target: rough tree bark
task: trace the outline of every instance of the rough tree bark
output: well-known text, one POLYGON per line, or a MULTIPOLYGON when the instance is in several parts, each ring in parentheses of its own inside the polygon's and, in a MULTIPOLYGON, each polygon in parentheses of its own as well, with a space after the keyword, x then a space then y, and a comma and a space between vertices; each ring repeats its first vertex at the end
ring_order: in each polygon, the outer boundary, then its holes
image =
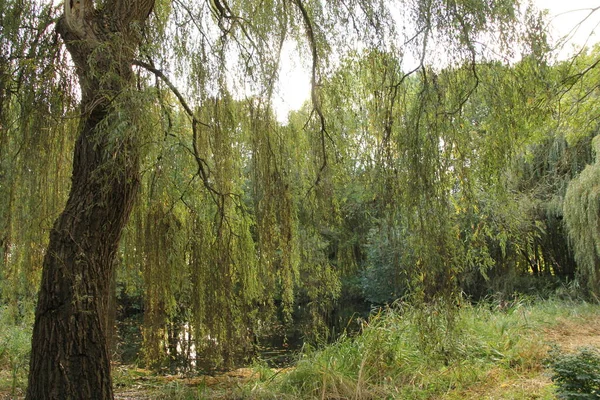
POLYGON ((110 285, 114 272, 114 260, 122 231, 129 215, 139 182, 139 149, 135 134, 120 135, 110 131, 111 119, 122 118, 112 111, 120 96, 133 87, 134 79, 131 67, 136 50, 141 40, 140 29, 152 10, 154 0, 107 0, 95 8, 93 0, 66 0, 63 15, 57 23, 57 29, 73 59, 81 88, 81 120, 74 155, 71 191, 65 208, 53 227, 44 261, 33 335, 27 399, 113 399, 106 326, 110 285))

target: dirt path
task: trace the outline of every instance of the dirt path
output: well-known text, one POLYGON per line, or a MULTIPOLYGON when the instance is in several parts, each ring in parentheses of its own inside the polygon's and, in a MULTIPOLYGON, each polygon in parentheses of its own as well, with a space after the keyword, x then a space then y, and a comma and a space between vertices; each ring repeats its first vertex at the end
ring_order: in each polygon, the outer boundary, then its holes
POLYGON ((208 375, 189 378, 184 378, 170 375, 164 376, 157 376, 146 370, 137 370, 142 375, 133 381, 133 385, 115 389, 115 400, 149 400, 156 398, 157 388, 166 388, 170 386, 175 389, 182 386, 198 388, 207 388, 220 390, 226 393, 228 388, 234 388, 250 379, 258 378, 257 372, 249 368, 241 368, 236 370, 213 376, 208 375))
MULTIPOLYGON (((443 399, 448 400, 460 399, 465 400, 534 399, 550 400, 556 398, 549 372, 540 365, 526 371, 509 371, 500 367, 492 369, 481 383, 466 390, 450 393, 443 399)), ((545 328, 541 333, 543 342, 547 344, 549 350, 551 346, 556 345, 564 352, 573 352, 582 347, 591 346, 600 349, 600 319, 592 318, 585 320, 579 318, 571 319, 559 318, 552 327, 545 328)))
POLYGON ((585 346, 592 346, 600 348, 600 318, 596 319, 592 318, 585 321, 585 322, 562 319, 559 320, 558 324, 545 330, 544 335, 548 342, 559 346, 566 351, 575 351, 577 348, 585 346))

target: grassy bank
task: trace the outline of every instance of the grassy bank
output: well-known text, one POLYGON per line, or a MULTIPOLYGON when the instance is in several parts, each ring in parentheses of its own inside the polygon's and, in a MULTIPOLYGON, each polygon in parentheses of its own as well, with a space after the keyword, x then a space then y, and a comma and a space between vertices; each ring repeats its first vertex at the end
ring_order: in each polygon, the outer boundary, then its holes
MULTIPOLYGON (((506 382, 519 378, 531 378, 540 374, 548 350, 543 329, 562 318, 572 318, 578 315, 597 314, 598 308, 587 305, 545 302, 537 305, 518 303, 501 308, 487 304, 462 307, 454 321, 448 320, 441 310, 418 310, 407 307, 397 307, 384 310, 365 323, 360 336, 343 338, 337 343, 320 350, 306 350, 292 370, 282 374, 274 375, 252 389, 254 397, 279 398, 283 395, 293 398, 381 399, 388 398, 413 399, 446 398, 464 398, 469 391, 476 391, 476 386, 506 382)), ((529 398, 530 393, 523 393, 523 397, 507 384, 505 398, 529 398)), ((544 389, 538 395, 543 396, 552 392, 544 389)))
MULTIPOLYGON (((555 301, 546 300, 537 302, 519 301, 508 304, 487 304, 452 306, 457 318, 446 318, 444 307, 424 311, 401 305, 382 310, 371 317, 369 321, 360 321, 360 331, 352 336, 344 336, 335 343, 318 349, 306 346, 292 367, 281 370, 270 369, 259 360, 251 367, 215 377, 199 377, 189 378, 156 376, 148 371, 124 366, 115 367, 114 373, 117 398, 128 399, 413 399, 555 399, 554 389, 544 365, 551 344, 556 344, 569 351, 584 345, 600 346, 600 306, 583 302, 555 301)), ((22 326, 1 330, 0 335, 0 398, 7 396, 19 397, 23 392, 27 366, 28 328, 22 326)))
POLYGON ((191 398, 316 399, 525 399, 555 399, 554 389, 544 365, 551 344, 574 348, 580 345, 594 344, 600 334, 600 323, 595 323, 600 313, 600 307, 588 303, 555 301, 545 301, 532 304, 522 301, 502 306, 487 304, 461 307, 454 323, 450 322, 440 310, 430 310, 426 313, 404 306, 389 308, 373 316, 369 322, 364 322, 361 333, 353 337, 343 337, 337 343, 318 350, 306 348, 294 367, 281 371, 257 367, 253 376, 233 394, 226 395, 219 391, 205 390, 191 398))

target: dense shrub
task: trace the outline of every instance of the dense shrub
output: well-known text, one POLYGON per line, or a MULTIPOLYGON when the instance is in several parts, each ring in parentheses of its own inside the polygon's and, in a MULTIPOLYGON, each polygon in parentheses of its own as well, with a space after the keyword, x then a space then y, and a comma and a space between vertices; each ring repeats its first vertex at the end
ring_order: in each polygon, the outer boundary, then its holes
POLYGON ((564 353, 556 348, 551 351, 548 361, 548 365, 553 371, 552 379, 557 386, 558 399, 600 399, 600 354, 597 349, 590 347, 581 347, 577 353, 564 353))

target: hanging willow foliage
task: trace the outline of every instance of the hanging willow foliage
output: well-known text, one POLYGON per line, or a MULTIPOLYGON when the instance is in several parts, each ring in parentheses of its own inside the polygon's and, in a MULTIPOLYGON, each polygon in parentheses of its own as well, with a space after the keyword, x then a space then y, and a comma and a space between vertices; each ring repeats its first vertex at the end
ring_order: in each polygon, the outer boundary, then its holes
POLYGON ((290 156, 290 144, 279 130, 269 112, 263 105, 249 103, 250 130, 250 148, 253 174, 251 183, 256 223, 256 238, 261 276, 266 284, 264 288, 278 294, 285 320, 290 321, 294 302, 294 292, 298 277, 297 231, 296 210, 292 196, 292 190, 290 156))
POLYGON ((598 297, 600 288, 600 203, 600 136, 595 136, 593 140, 593 147, 596 157, 595 163, 586 167, 579 176, 570 182, 564 200, 564 213, 567 230, 572 241, 576 260, 579 266, 578 273, 579 278, 586 287, 591 295, 598 297))
POLYGON ((30 315, 29 308, 39 282, 39 273, 49 230, 57 214, 63 206, 68 188, 75 128, 77 123, 73 110, 73 98, 71 78, 59 69, 67 63, 64 51, 44 40, 52 29, 52 23, 56 10, 51 6, 19 1, 5 1, 0 4, 0 257, 0 296, 9 306, 10 313, 16 318, 30 315), (28 26, 24 27, 19 24, 23 20, 29 20, 28 26))
MULTIPOLYGON (((300 309, 311 317, 305 333, 325 331, 326 320, 341 292, 341 280, 365 268, 364 239, 369 231, 371 244, 384 237, 390 244, 411 249, 395 265, 409 268, 396 274, 427 303, 456 293, 456 279, 464 263, 474 260, 462 244, 460 211, 495 166, 502 166, 503 148, 516 137, 513 119, 479 141, 501 116, 521 104, 522 96, 508 97, 504 105, 480 110, 472 99, 477 95, 488 99, 494 95, 493 71, 484 80, 475 41, 493 31, 498 43, 507 44, 517 32, 508 28, 517 21, 514 1, 498 0, 489 2, 424 0, 405 2, 357 1, 268 1, 259 3, 241 0, 196 2, 157 1, 148 23, 134 33, 141 47, 127 50, 135 55, 136 88, 127 89, 128 102, 115 102, 112 115, 128 115, 100 125, 117 144, 125 131, 136 131, 140 152, 130 156, 142 161, 139 194, 119 250, 119 290, 144 296, 144 353, 149 364, 159 364, 179 351, 176 343, 182 335, 211 368, 230 365, 252 345, 253 338, 278 317, 287 324, 300 309), (287 126, 279 126, 272 113, 272 98, 284 43, 296 41, 310 71, 311 102, 290 116, 287 126), (480 129, 472 122, 477 113, 493 114, 480 129), (415 24, 398 30, 397 15, 415 24), (476 153, 483 149, 484 161, 478 164, 476 153), (430 67, 438 61, 449 69, 430 67)), ((34 288, 49 226, 64 203, 78 115, 72 115, 74 96, 69 87, 68 65, 57 45, 37 46, 58 12, 50 8, 25 9, 38 17, 26 34, 18 34, 22 2, 2 2, 2 16, 16 25, 2 23, 1 48, 0 75, 24 78, 0 80, 0 185, 0 214, 3 268, 2 298, 18 299, 24 287, 34 288), (17 277, 25 282, 20 286, 11 284, 17 277)), ((470 248, 485 241, 472 239, 470 248)), ((100 12, 105 2, 93 2, 100 12)))

